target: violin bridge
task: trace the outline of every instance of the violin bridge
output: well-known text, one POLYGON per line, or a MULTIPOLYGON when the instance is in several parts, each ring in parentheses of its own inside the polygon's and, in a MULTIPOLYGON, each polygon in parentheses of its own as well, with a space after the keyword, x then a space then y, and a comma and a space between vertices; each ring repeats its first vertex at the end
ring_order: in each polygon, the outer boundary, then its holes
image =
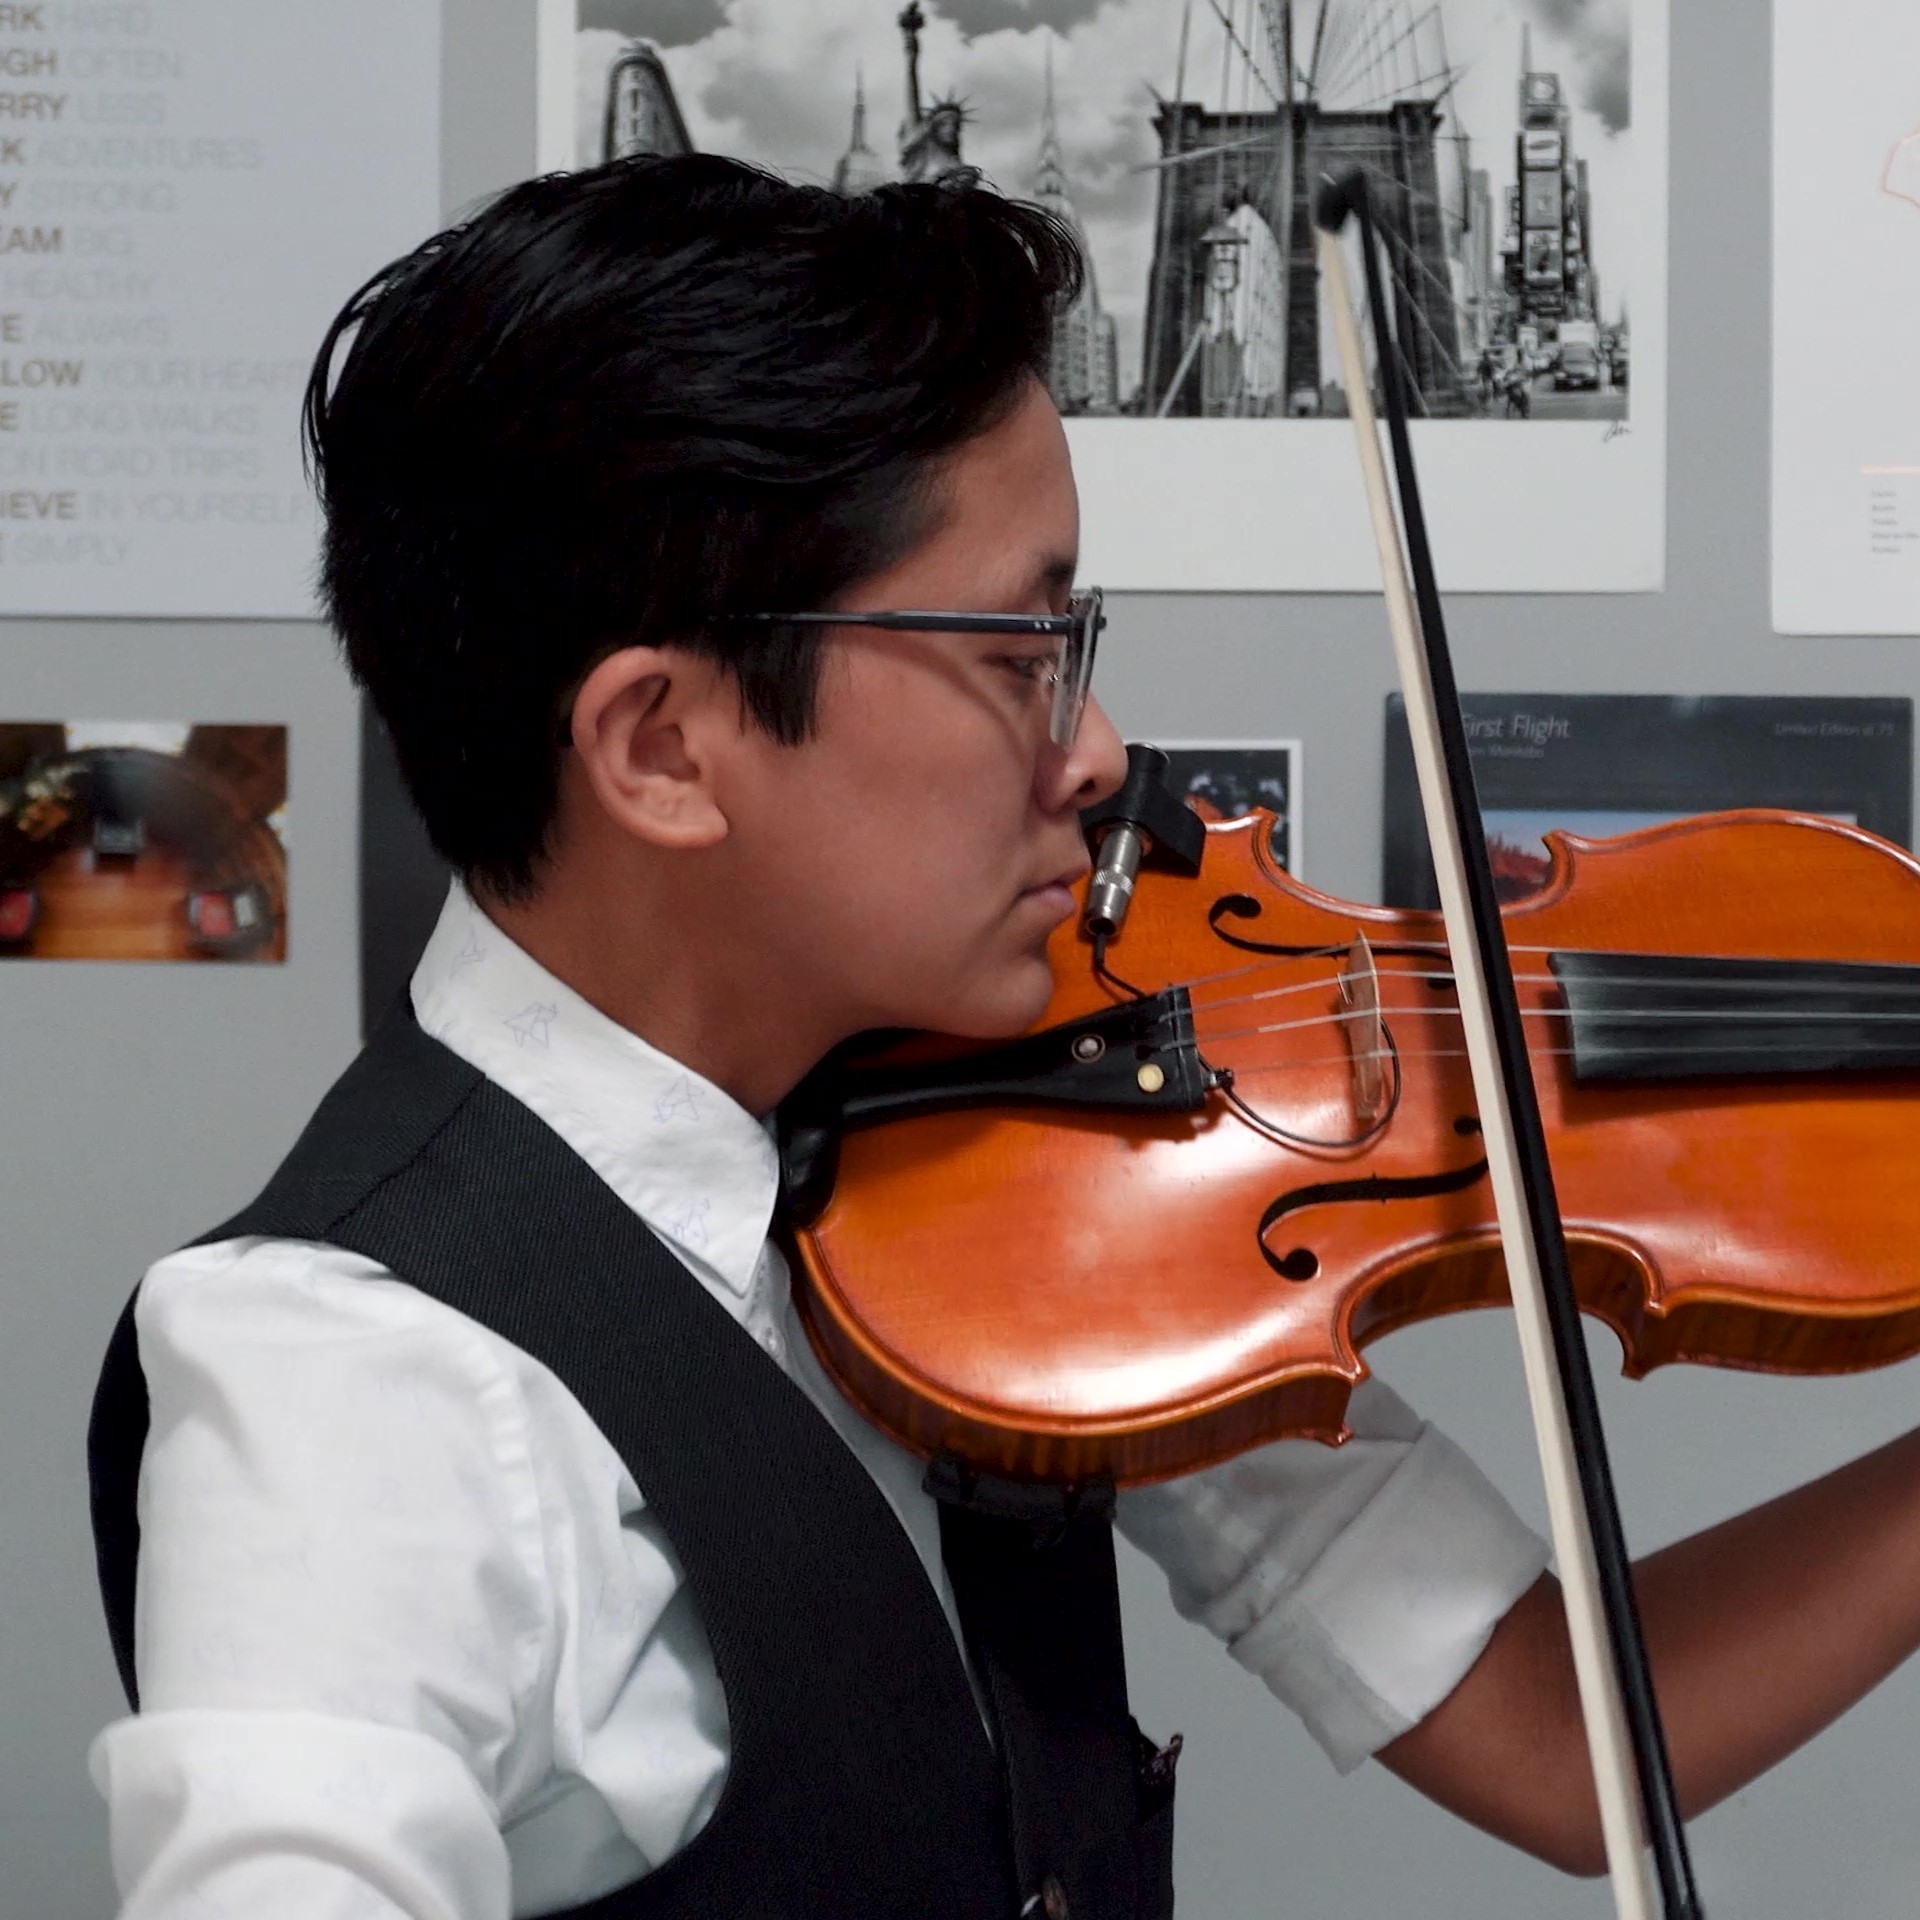
POLYGON ((1379 982, 1373 954, 1365 935, 1357 932, 1348 951, 1340 979, 1341 1022, 1350 1054, 1355 1113, 1362 1126, 1372 1126, 1385 1112, 1387 1083, 1384 1028, 1380 1013, 1379 982))

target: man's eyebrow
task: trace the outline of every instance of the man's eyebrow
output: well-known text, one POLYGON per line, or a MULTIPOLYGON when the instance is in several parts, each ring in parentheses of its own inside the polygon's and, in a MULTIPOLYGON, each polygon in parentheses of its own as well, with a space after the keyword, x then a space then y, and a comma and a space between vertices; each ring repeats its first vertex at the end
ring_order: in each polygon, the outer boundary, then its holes
POLYGON ((1037 584, 1051 592, 1071 587, 1076 576, 1078 563, 1076 555, 1055 553, 1039 557, 1033 579, 1037 584))
POLYGON ((1077 556, 1069 553, 1054 552, 1034 555, 1030 566, 1017 573, 1010 568, 1000 576, 1005 590, 989 586, 984 604, 1011 611, 1024 609, 1036 593, 1052 598, 1072 587, 1078 568, 1077 556))

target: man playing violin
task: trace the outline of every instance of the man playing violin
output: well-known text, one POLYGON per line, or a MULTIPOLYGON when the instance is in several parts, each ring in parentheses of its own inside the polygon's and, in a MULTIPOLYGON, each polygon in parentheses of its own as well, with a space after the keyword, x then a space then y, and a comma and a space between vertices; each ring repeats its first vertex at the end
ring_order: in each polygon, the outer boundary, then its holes
MULTIPOLYGON (((1088 685, 1098 599, 1074 593, 1079 514, 1065 437, 1044 385, 1051 321, 1081 272, 1069 234, 964 178, 843 199, 712 157, 633 161, 521 185, 376 277, 335 322, 309 389, 308 432, 327 511, 324 588, 349 664, 379 710, 432 840, 459 875, 408 996, 255 1209, 146 1275, 96 1410, 96 1520, 123 1673, 141 1706, 94 1744, 126 1915, 427 1915, 1070 1911, 1058 1879, 979 1903, 892 1856, 1000 1843, 953 1748, 1017 1750, 957 1599, 924 1469, 841 1399, 798 1329, 773 1225, 778 1173, 768 1116, 831 1048, 873 1028, 1012 1036, 1049 1002, 1047 946, 1089 864, 1077 813, 1117 787, 1125 753, 1088 685)), ((1373 1757, 1459 1815, 1573 1873, 1603 1864, 1564 1621, 1543 1545, 1447 1439, 1375 1381, 1355 1392, 1347 1447, 1288 1441, 1116 1502, 1113 1523, 1165 1569, 1175 1600, 1293 1709, 1342 1770, 1373 1757)), ((1638 1588, 1683 1802, 1709 1806, 1825 1726, 1920 1643, 1920 1437, 1646 1559, 1638 1588)))

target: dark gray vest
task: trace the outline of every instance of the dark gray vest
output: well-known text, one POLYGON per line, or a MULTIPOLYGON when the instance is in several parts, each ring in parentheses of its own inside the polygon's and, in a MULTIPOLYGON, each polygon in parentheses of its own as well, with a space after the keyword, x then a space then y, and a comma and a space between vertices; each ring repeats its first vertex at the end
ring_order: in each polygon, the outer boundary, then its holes
MULTIPOLYGON (((945 1615, 893 1511, 828 1422, 616 1195, 534 1113, 420 1030, 402 1006, 336 1085, 258 1201, 205 1239, 251 1234, 323 1241, 366 1256, 521 1348, 564 1382, 628 1466, 684 1566, 726 1696, 732 1753, 721 1801, 705 1829, 680 1853, 633 1885, 571 1911, 572 1920, 753 1915, 758 1920, 1160 1920, 1171 1915, 1172 1756, 1143 1741, 1126 1712, 1110 1528, 1097 1498, 1034 1520, 949 1467, 941 1477, 943 1544, 969 1644, 995 1715, 1000 1752, 988 1741, 945 1615)), ((130 1300, 108 1347, 89 1436, 95 1539, 110 1635, 129 1702, 136 1702, 132 1626, 139 1534, 134 1499, 148 1419, 130 1300)))

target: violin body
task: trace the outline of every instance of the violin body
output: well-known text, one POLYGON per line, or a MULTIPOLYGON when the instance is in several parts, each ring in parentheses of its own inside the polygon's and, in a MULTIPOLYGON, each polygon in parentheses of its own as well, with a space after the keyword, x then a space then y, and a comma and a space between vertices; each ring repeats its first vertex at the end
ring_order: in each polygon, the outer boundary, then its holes
MULTIPOLYGON (((797 1238, 799 1308, 815 1350, 849 1396, 906 1446, 1016 1480, 1152 1482, 1288 1435, 1338 1443, 1368 1342, 1430 1316, 1506 1302, 1506 1278, 1440 917, 1343 902, 1300 885, 1267 857, 1268 815, 1209 825, 1197 879, 1146 869, 1108 965, 1144 994, 1188 982, 1198 1054, 1232 1081, 1189 1110, 1115 1113, 1004 1105, 928 1113, 846 1133, 830 1200, 797 1238)), ((1920 862, 1868 833, 1820 818, 1756 811, 1680 821, 1607 842, 1552 835, 1549 881, 1503 911, 1579 1301, 1618 1333, 1630 1375, 1678 1360, 1800 1374, 1863 1369, 1920 1351, 1920 1185, 1911 1162, 1920 1101, 1920 995, 1896 969, 1920 969, 1920 862), (1607 983, 1631 975, 1638 1000, 1623 1017, 1607 983)), ((1056 991, 1042 1030, 1123 1001, 1074 920, 1053 936, 1056 991)))

